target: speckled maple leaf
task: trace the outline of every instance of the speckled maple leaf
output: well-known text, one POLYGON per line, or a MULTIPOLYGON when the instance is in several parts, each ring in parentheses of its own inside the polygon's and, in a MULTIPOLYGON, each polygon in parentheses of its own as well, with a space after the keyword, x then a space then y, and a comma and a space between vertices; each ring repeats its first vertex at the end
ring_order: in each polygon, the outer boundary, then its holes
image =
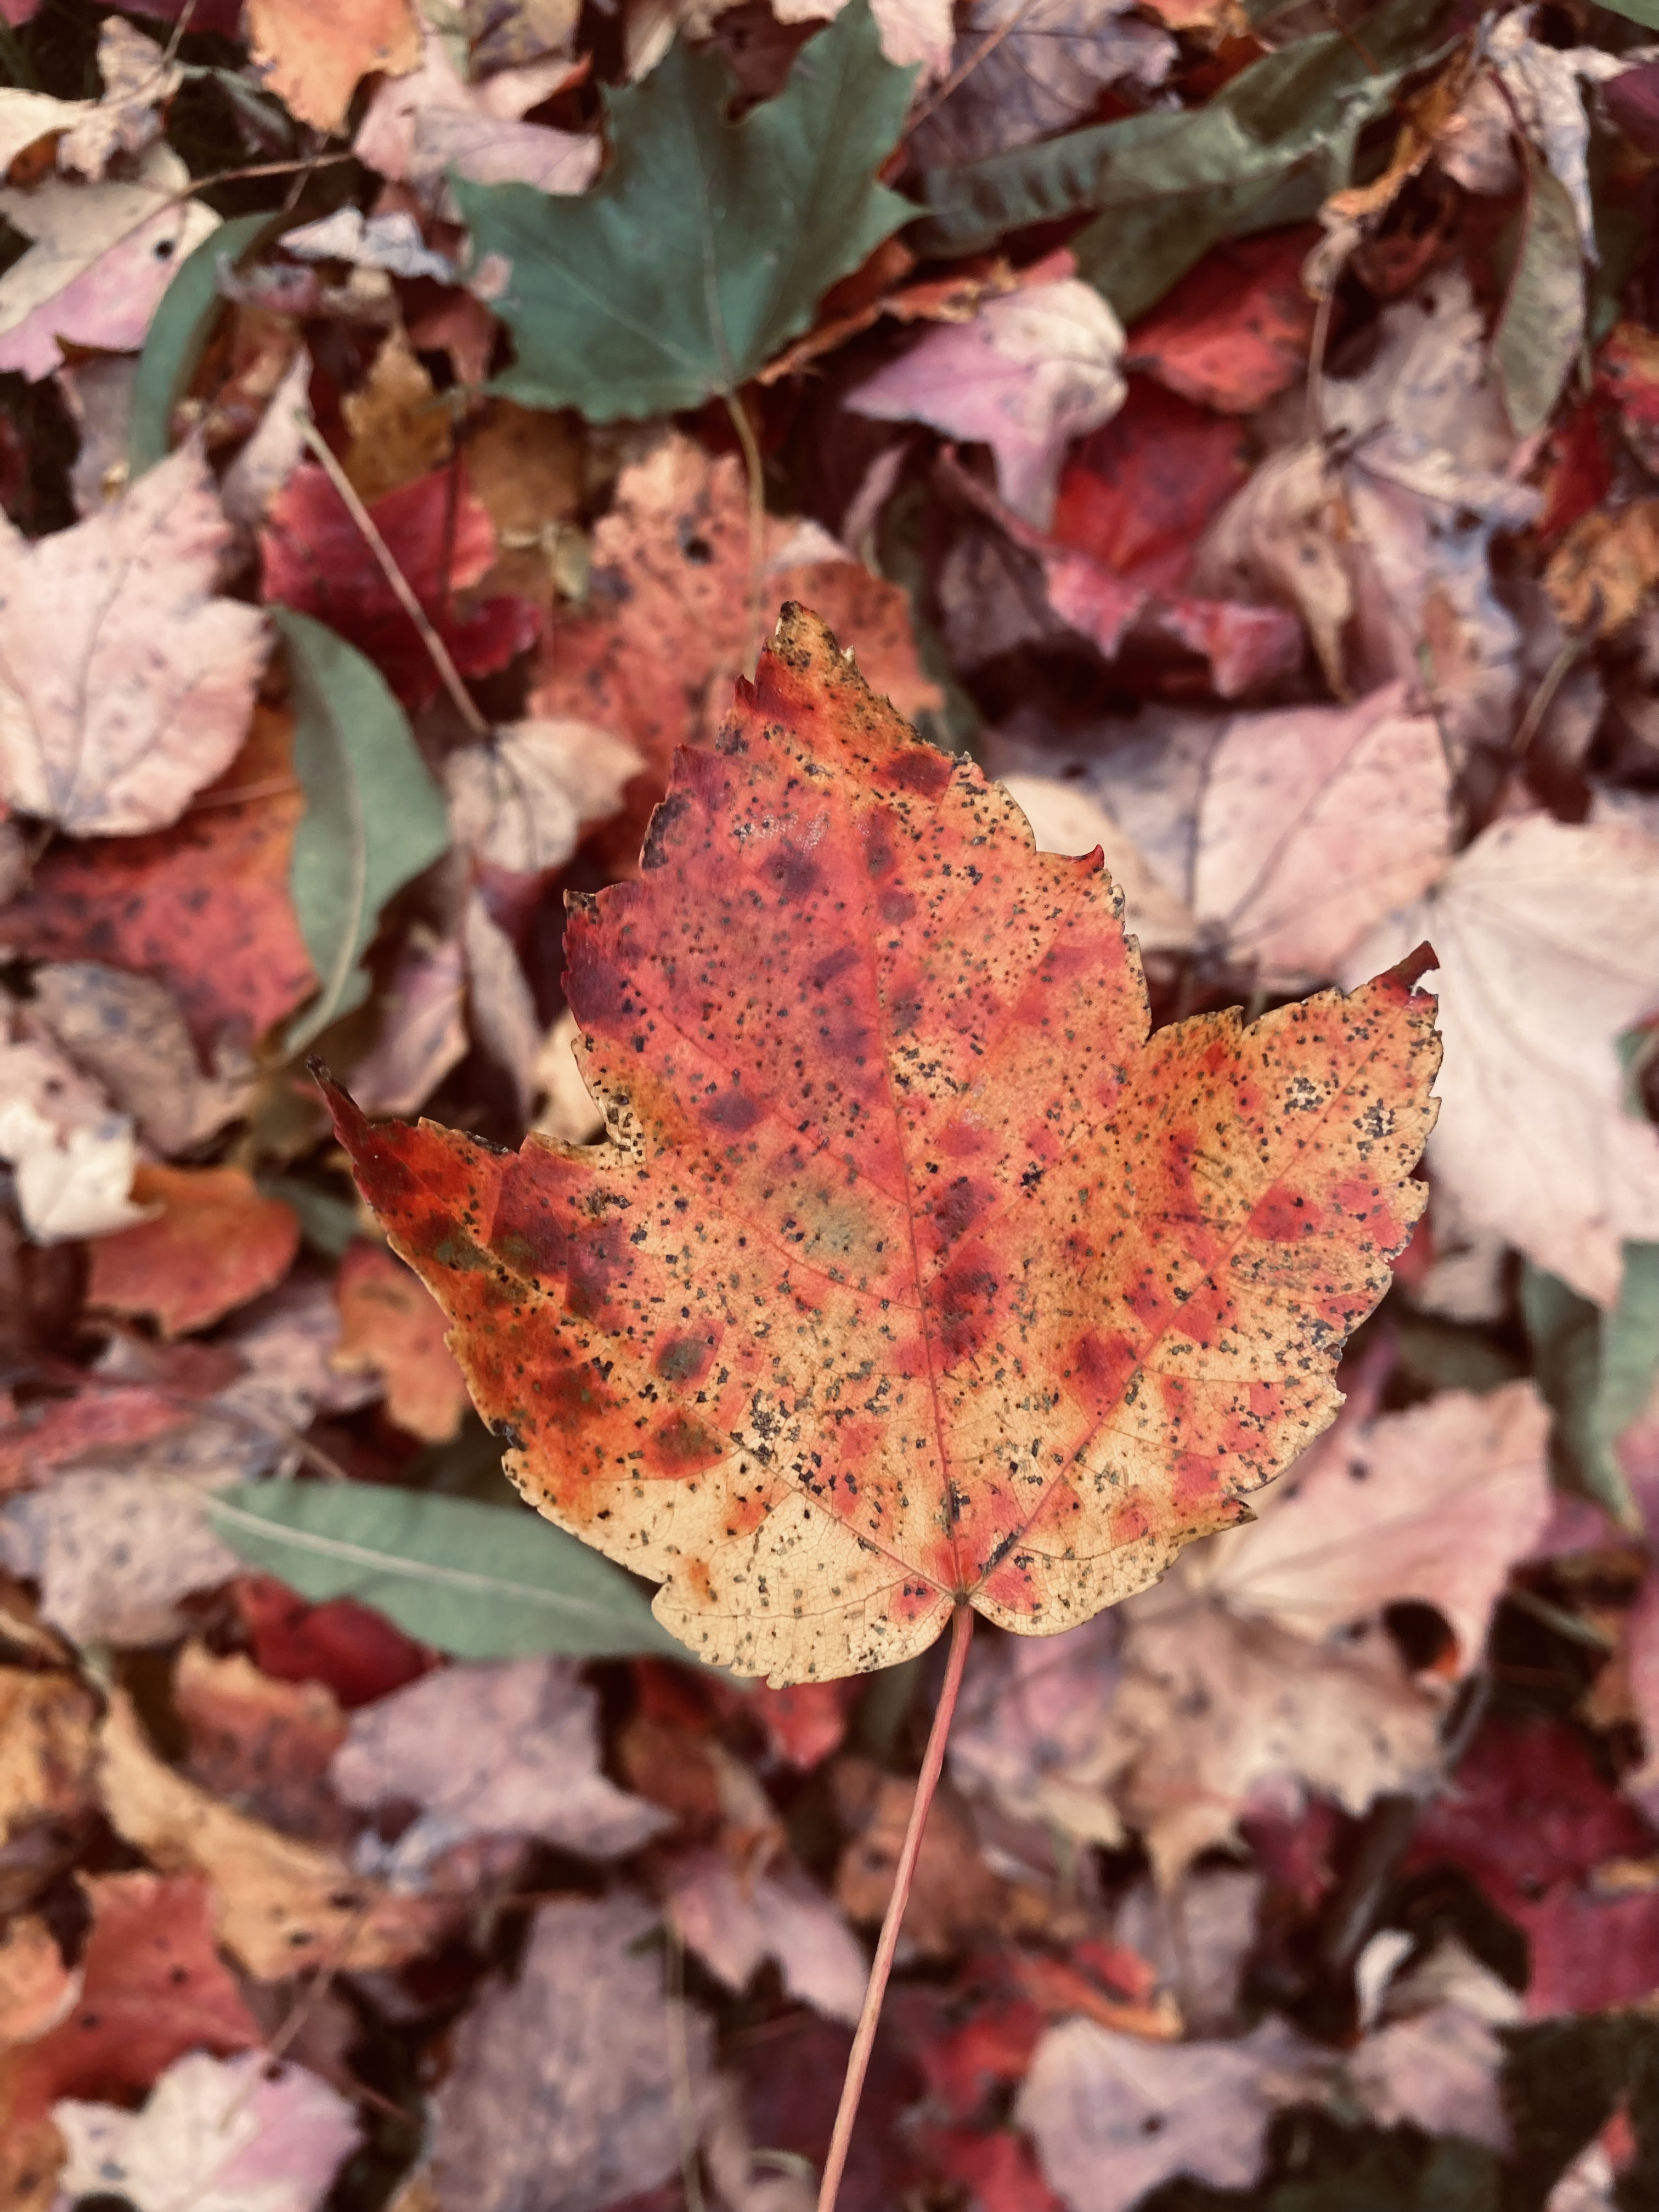
POLYGON ((891 1664, 931 1643, 960 1600, 1017 1632, 1055 1632, 1153 1581, 1186 1541, 1249 1516, 1243 1496, 1279 1473, 1334 1413, 1334 1366, 1346 1334, 1377 1301, 1423 1199, 1409 1176, 1432 1118, 1433 1000, 1412 992, 1427 953, 1346 997, 1329 992, 1245 1024, 1229 1010, 1151 1033, 1140 963, 1098 860, 1039 854, 1018 806, 972 764, 925 744, 866 687, 816 617, 792 606, 713 750, 681 751, 634 883, 610 888, 572 914, 568 987, 609 1140, 585 1150, 531 1137, 515 1157, 430 1124, 371 1126, 337 1090, 334 1107, 363 1190, 393 1242, 443 1304, 479 1409, 506 1439, 514 1480, 548 1516, 659 1583, 658 1617, 706 1660, 788 1682, 891 1664))

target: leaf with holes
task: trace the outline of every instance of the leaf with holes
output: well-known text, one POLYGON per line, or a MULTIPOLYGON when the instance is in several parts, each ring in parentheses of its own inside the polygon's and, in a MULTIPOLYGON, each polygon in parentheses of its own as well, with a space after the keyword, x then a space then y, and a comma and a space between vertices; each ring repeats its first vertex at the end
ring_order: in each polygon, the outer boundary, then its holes
POLYGON ((1243 1496, 1278 1473, 1334 1412, 1334 1362, 1348 1332, 1376 1303, 1422 1200, 1409 1176, 1431 1119, 1432 1007, 1411 988, 1427 952, 1346 998, 1328 993, 1244 1026, 1236 1011, 1200 1016, 1152 1036, 1139 964, 1097 859, 1041 855, 1016 805, 974 766, 926 745, 865 684, 816 617, 792 606, 711 751, 681 752, 634 884, 610 888, 572 915, 568 984, 586 1079, 607 1115, 609 1144, 585 1150, 532 1137, 516 1157, 433 1125, 372 1127, 337 1090, 337 1123, 381 1224, 443 1304, 478 1407, 509 1443, 508 1471, 548 1516, 658 1583, 657 1617, 707 1660, 784 1682, 884 1666, 929 1644, 960 1600, 1019 1633, 1057 1632, 1153 1581, 1187 1540, 1247 1517, 1243 1496))

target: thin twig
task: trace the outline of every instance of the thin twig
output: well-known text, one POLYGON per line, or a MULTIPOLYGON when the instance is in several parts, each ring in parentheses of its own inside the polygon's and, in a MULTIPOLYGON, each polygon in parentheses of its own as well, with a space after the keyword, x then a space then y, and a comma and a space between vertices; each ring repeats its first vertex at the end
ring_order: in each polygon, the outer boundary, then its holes
POLYGON ((686 2021, 684 1945, 679 1930, 670 1914, 665 1920, 668 1956, 669 2039, 674 2102, 680 2141, 682 2185, 688 2212, 706 2212, 699 2154, 699 2132, 686 2021))
POLYGON ((280 175, 288 175, 354 161, 356 156, 349 149, 282 161, 252 165, 214 173, 193 179, 172 197, 176 199, 184 199, 225 184, 280 175))
POLYGON ((818 2199, 817 2212, 834 2212, 878 2022, 931 1804, 942 1771, 946 1742, 962 1681, 972 1630, 973 1613, 968 1603, 959 1601, 953 1614, 948 1666, 929 1736, 890 1900, 880 1933, 856 2034, 848 2062, 818 2199))
POLYGON ((764 631, 765 510, 763 457, 745 406, 738 394, 728 392, 726 401, 743 453, 748 483, 750 551, 749 623, 743 673, 751 676, 757 664, 764 631))
POLYGON ((1585 640, 1575 633, 1567 635, 1539 684, 1518 725, 1511 745, 1516 758, 1524 757, 1553 706, 1562 683, 1585 650, 1585 640))
POLYGON ((314 424, 307 423, 301 428, 305 444, 319 462, 371 550, 398 603, 416 627, 445 689, 472 734, 486 744, 493 735, 489 724, 470 696, 450 654, 366 507, 314 424))

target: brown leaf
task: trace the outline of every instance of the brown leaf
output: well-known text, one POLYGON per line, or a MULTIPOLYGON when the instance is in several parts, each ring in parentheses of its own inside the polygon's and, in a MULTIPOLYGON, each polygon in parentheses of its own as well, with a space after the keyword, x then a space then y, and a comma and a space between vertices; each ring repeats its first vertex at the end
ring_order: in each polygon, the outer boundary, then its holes
MULTIPOLYGON (((1006 1885, 987 1865, 969 1814, 946 1788, 936 1797, 928 1816, 903 1922, 903 1934, 924 1954, 949 1956, 973 1939, 1000 1926, 1006 1911, 1006 1885)), ((832 1771, 838 1811, 853 1832, 836 1871, 836 1896, 851 1920, 866 1924, 880 1922, 888 1906, 915 1796, 915 1783, 905 1778, 881 1774, 862 1759, 843 1759, 832 1771)))
POLYGON ((180 1652, 173 1677, 173 1704, 189 1738, 186 1766, 190 1778, 213 1796, 282 1831, 315 1842, 340 1844, 349 1840, 349 1822, 328 1782, 329 1765, 348 1734, 348 1719, 331 1692, 319 1682, 284 1682, 265 1675, 241 1652, 218 1658, 194 1639, 180 1652))

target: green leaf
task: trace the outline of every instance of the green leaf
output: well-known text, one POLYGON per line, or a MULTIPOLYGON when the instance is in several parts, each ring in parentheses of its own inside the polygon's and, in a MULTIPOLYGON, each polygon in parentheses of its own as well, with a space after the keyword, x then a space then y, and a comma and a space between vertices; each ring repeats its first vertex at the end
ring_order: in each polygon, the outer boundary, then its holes
POLYGON ((279 230, 288 217, 264 213, 234 218, 220 224, 179 266, 150 324, 135 375, 129 441, 129 473, 134 480, 164 459, 170 449, 173 417, 195 374, 225 301, 218 287, 221 268, 236 264, 265 238, 279 230))
POLYGON ((1142 113, 957 168, 927 171, 922 186, 929 213, 914 242, 924 254, 960 254, 988 246, 1006 231, 1095 211, 1098 218, 1070 241, 1082 274, 1103 292, 1126 322, 1143 313, 1213 245, 1225 238, 1304 219, 1349 179, 1360 131, 1388 109, 1401 76, 1431 60, 1422 44, 1444 0, 1394 0, 1352 36, 1334 30, 1297 41, 1252 64, 1201 108, 1142 113))
POLYGON ((450 179, 472 238, 476 266, 500 256, 504 288, 491 303, 511 331, 518 359, 495 388, 534 408, 576 407, 595 422, 692 409, 714 393, 730 393, 810 323, 822 295, 915 213, 908 203, 875 181, 875 172, 900 135, 914 72, 885 61, 866 0, 854 0, 799 54, 783 93, 729 121, 736 81, 717 46, 693 50, 682 40, 641 83, 605 94, 612 156, 599 185, 582 197, 547 196, 524 184, 486 185, 450 179))
POLYGON ((689 1657, 684 1647, 657 1623, 641 1589, 622 1570, 530 1511, 373 1484, 273 1481, 229 1486, 205 1501, 216 1534, 250 1564, 272 1573, 315 1602, 346 1595, 378 1608, 410 1635, 463 1658, 491 1659, 552 1653, 594 1657, 653 1654, 689 1657))
POLYGON ((1659 0, 1604 0, 1610 10, 1650 29, 1659 29, 1659 0))
POLYGON ((1559 180, 1530 152, 1528 156, 1528 188, 1522 210, 1520 248, 1492 346, 1511 426, 1518 436, 1529 436, 1547 424, 1582 349, 1585 327, 1584 267, 1577 219, 1571 198, 1559 180))
POLYGON ((447 849, 448 829, 443 798, 416 748, 404 712, 372 664, 326 627, 288 608, 269 610, 286 647, 295 716, 293 763, 307 802, 293 847, 289 886, 297 918, 322 988, 287 1035, 287 1049, 295 1051, 366 997, 369 981, 360 964, 386 899, 447 849))
POLYGON ((1609 1312, 1579 1297, 1558 1279, 1529 1265, 1522 1271, 1521 1310, 1532 1344, 1539 1383, 1554 1413, 1553 1446, 1559 1469, 1569 1484, 1595 1498, 1616 1520, 1631 1528, 1641 1525, 1616 1449, 1625 1431, 1647 1410, 1659 1372, 1659 1244, 1626 1243, 1620 1304, 1609 1312))

